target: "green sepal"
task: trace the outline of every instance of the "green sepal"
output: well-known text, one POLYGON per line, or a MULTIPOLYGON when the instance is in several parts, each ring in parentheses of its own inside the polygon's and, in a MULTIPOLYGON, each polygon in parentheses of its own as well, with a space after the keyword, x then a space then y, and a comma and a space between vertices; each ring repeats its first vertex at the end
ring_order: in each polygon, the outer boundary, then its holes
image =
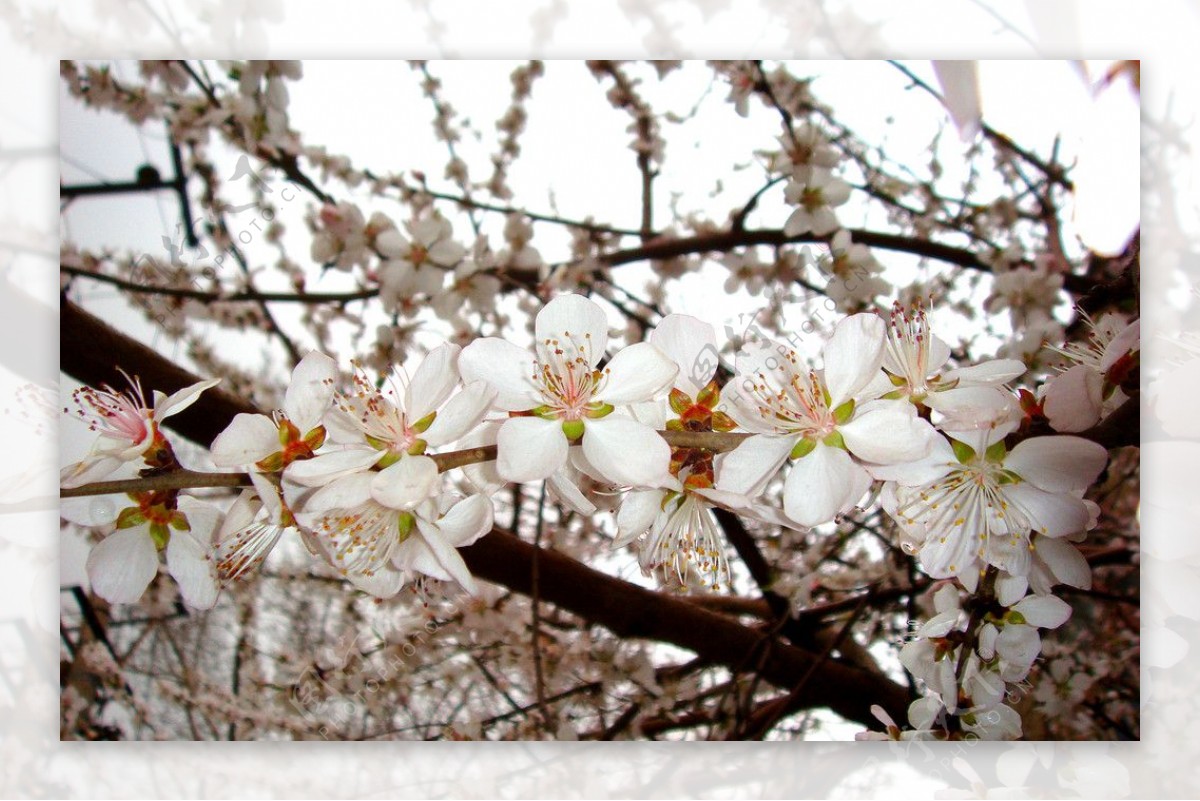
POLYGON ((590 419, 600 419, 607 416, 613 412, 615 408, 612 404, 597 402, 598 403, 589 404, 585 411, 585 415, 590 419))
POLYGON ((887 393, 881 396, 881 399, 896 400, 906 398, 906 393, 903 389, 899 389, 887 393))
POLYGON ((183 512, 177 510, 172 512, 169 522, 170 528, 181 531, 191 531, 190 524, 186 516, 183 512))
POLYGON ((282 470, 284 466, 284 459, 283 452, 281 451, 272 454, 256 462, 255 466, 259 468, 262 472, 271 473, 278 472, 282 470))
POLYGON ((1005 622, 1012 624, 1024 624, 1027 622, 1023 614, 1015 610, 1009 610, 1005 616, 1005 622))
POLYGON ((697 397, 697 404, 711 410, 720 402, 720 392, 714 377, 700 392, 697 397))
POLYGON ((805 438, 800 440, 794 447, 790 454, 790 458, 794 460, 802 458, 810 453, 816 448, 817 441, 805 438))
POLYGON ((711 424, 713 431, 720 432, 728 432, 734 430, 737 426, 736 422, 725 413, 721 411, 714 411, 711 420, 711 424))
POLYGON ((562 422, 561 426, 564 433, 569 441, 574 441, 580 439, 583 435, 585 430, 585 426, 582 420, 567 420, 562 422))
POLYGON ((670 407, 675 414, 681 414, 692 405, 692 399, 685 393, 677 388, 673 388, 670 393, 669 398, 670 407))
POLYGON ((682 431, 686 429, 682 421, 678 419, 671 419, 665 422, 665 426, 666 430, 673 431, 682 431))
POLYGON ((422 439, 417 439, 409 446, 406 452, 409 455, 415 456, 424 454, 427 447, 426 441, 422 439))
POLYGON ((846 447, 843 436, 839 431, 835 430, 827 435, 822 441, 826 446, 848 450, 846 447))
POLYGON ((157 549, 162 550, 166 547, 170 537, 170 533, 168 527, 164 524, 159 522, 155 522, 150 524, 150 534, 155 543, 157 549))
POLYGON ((854 399, 850 399, 835 409, 833 413, 835 421, 839 424, 844 424, 850 419, 854 412, 856 406, 854 399))
POLYGON ((528 411, 530 415, 545 419, 555 419, 558 413, 556 409, 547 405, 542 405, 528 411))
POLYGON ((990 462, 999 463, 1003 461, 1007 453, 1007 449, 1003 440, 999 440, 987 448, 985 452, 985 459, 990 462))
POLYGON ((381 470, 391 466, 396 463, 402 458, 402 454, 399 454, 389 451, 380 458, 376 464, 376 466, 381 470))
POLYGON ((419 420, 412 425, 413 430, 418 433, 424 433, 432 424, 436 418, 438 412, 434 411, 419 420))
POLYGON ((319 425, 307 433, 303 439, 304 443, 311 449, 315 451, 321 447, 324 443, 327 435, 326 429, 323 425, 319 425))
POLYGON ((121 529, 130 528, 145 523, 146 519, 140 508, 134 507, 127 507, 119 513, 116 523, 116 528, 121 529))
POLYGON ((411 534, 416 525, 415 517, 410 513, 402 510, 398 515, 398 538, 400 542, 405 541, 411 534))
POLYGON ((956 458, 960 463, 965 464, 974 459, 976 455, 975 450, 961 441, 954 439, 950 439, 951 445, 956 458))

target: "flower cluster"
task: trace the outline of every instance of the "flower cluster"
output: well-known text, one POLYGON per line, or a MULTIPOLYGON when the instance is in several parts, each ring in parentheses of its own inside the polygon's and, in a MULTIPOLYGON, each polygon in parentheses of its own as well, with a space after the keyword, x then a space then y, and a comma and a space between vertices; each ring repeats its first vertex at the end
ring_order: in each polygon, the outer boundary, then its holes
MULTIPOLYGON (((454 582, 473 594, 480 589, 461 551, 493 529, 492 492, 504 483, 544 481, 565 505, 587 516, 596 513, 595 487, 620 498, 613 548, 635 545, 642 570, 671 588, 725 590, 737 582, 716 510, 807 533, 877 501, 894 522, 898 543, 940 587, 933 595, 934 614, 901 651, 901 662, 928 690, 910 712, 911 736, 1018 737, 1021 719, 1005 701, 1008 685, 1025 680, 1041 650, 1040 630, 1065 623, 1071 608, 1052 594, 1055 584, 1089 585, 1090 573, 1074 545, 1096 521, 1098 508, 1083 496, 1108 462, 1105 448, 1077 436, 1017 436, 1030 425, 1028 409, 1006 385, 1026 372, 1022 361, 999 359, 950 367, 951 348, 934 333, 923 307, 848 315, 836 324, 813 366, 788 343, 752 337, 737 352, 731 377, 723 382, 715 330, 697 317, 669 314, 642 341, 616 348, 605 312, 587 297, 563 293, 538 311, 529 348, 493 336, 435 347, 417 364, 396 365, 376 382, 358 364, 347 379, 334 360, 314 350, 297 363, 280 409, 270 414, 238 414, 211 445, 211 460, 220 468, 247 470, 252 484, 224 513, 174 489, 138 493, 88 559, 94 591, 116 604, 136 601, 157 572, 160 549, 188 604, 203 609, 215 604, 220 586, 251 573, 289 530, 333 572, 375 597, 390 598, 415 579, 454 582), (453 482, 446 472, 465 465, 467 482, 453 482)), ((159 423, 216 382, 207 381, 147 404, 136 381, 128 393, 85 389, 76 394, 81 414, 100 436, 88 457, 62 471, 64 488, 97 480, 123 464, 143 460, 145 477, 179 469, 159 423)), ((1063 351, 1101 383, 1093 419, 1104 415, 1137 358, 1136 326, 1104 319, 1088 348, 1063 351)), ((431 218, 410 226, 411 241, 389 227, 373 232, 373 246, 409 277, 464 256, 448 244, 448 226, 431 218)), ((1050 380, 1043 401, 1055 418, 1069 370, 1050 380)))

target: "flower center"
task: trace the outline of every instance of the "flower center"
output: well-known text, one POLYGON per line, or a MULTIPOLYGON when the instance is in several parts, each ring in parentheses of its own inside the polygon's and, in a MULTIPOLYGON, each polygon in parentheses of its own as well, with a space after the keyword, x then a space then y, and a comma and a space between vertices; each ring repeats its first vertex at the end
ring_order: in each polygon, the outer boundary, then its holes
POLYGON ((89 429, 105 437, 128 440, 133 445, 141 444, 149 435, 151 413, 146 404, 140 383, 126 375, 132 389, 127 393, 121 393, 106 385, 100 390, 89 387, 80 388, 72 394, 77 407, 77 415, 88 424, 89 429))
POLYGON ((579 420, 598 407, 593 399, 602 391, 608 376, 608 370, 595 370, 591 367, 595 362, 590 334, 585 334, 581 341, 565 331, 560 338, 546 338, 538 347, 539 360, 536 361, 532 381, 554 417, 567 421, 579 420))
MULTIPOLYGON (((820 439, 833 432, 837 425, 834 411, 830 409, 827 391, 815 371, 810 371, 806 374, 794 372, 786 365, 781 365, 780 370, 788 374, 788 380, 781 384, 761 370, 746 378, 743 387, 758 404, 758 410, 762 418, 784 433, 797 433, 809 438, 820 439)), ((794 352, 789 352, 786 358, 793 366, 798 360, 794 352)))

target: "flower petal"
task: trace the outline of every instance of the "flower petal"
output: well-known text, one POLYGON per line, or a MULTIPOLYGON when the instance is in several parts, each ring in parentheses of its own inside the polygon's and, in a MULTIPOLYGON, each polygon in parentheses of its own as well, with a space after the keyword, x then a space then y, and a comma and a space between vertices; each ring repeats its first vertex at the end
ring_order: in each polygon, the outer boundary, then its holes
POLYGON ((92 591, 112 604, 126 604, 136 602, 142 595, 158 571, 157 549, 145 526, 116 530, 92 548, 87 560, 86 567, 92 591))
POLYGON ((154 419, 160 421, 167 417, 182 411, 195 402, 203 391, 214 386, 220 382, 221 378, 215 378, 202 381, 179 390, 168 397, 162 397, 161 393, 155 393, 156 401, 154 405, 154 419))
POLYGON ((430 446, 437 446, 456 441, 462 438, 481 422, 497 396, 496 390, 485 381, 472 381, 460 392, 450 399, 438 413, 433 423, 421 436, 430 446))
POLYGON ((1084 431, 1097 423, 1101 415, 1103 400, 1103 377, 1088 365, 1076 365, 1065 372, 1050 378, 1046 385, 1044 411, 1055 431, 1068 432, 1084 431))
POLYGON ((850 452, 860 459, 879 464, 916 461, 928 455, 933 445, 934 433, 929 423, 917 416, 915 406, 906 400, 879 400, 865 403, 848 422, 838 427, 850 452))
POLYGON ((598 304, 580 295, 564 294, 553 299, 539 312, 535 320, 535 336, 537 347, 542 347, 546 340, 560 338, 568 333, 578 343, 589 342, 591 347, 591 367, 595 366, 607 348, 608 330, 607 318, 598 304))
POLYGON ((371 497, 378 503, 391 509, 408 510, 435 494, 439 475, 436 463, 428 456, 406 456, 373 476, 371 483, 371 497))
POLYGON ((498 455, 497 460, 497 470, 504 479, 515 483, 545 479, 565 464, 568 451, 568 442, 559 422, 535 417, 518 417, 506 421, 501 427, 497 436, 498 455))
POLYGON ((168 570, 177 583, 184 602, 190 607, 202 610, 211 609, 216 601, 219 589, 216 567, 210 548, 205 546, 197 536, 188 531, 172 531, 166 552, 168 570))
POLYGON ((232 467, 250 465, 280 450, 279 432, 274 422, 265 415, 257 414, 239 413, 234 418, 230 425, 222 431, 212 443, 211 456, 213 463, 219 467, 232 467))
POLYGON ((1027 624, 1040 628, 1051 629, 1059 627, 1071 617, 1072 609, 1065 601, 1052 595, 1029 595, 1015 605, 1013 609, 1024 617, 1027 624))
POLYGON ((419 420, 436 410, 448 399, 459 379, 457 362, 462 348, 452 343, 444 343, 428 353, 412 376, 405 393, 405 409, 407 418, 411 421, 419 420))
POLYGON ((331 403, 337 378, 337 366, 333 359, 314 349, 304 356, 294 369, 285 395, 284 410, 289 419, 296 425, 302 435, 316 427, 331 403))
POLYGON ((1082 500, 1067 494, 1047 492, 1027 483, 1007 488, 1005 495, 1010 502, 1020 506, 1028 512, 1035 532, 1050 538, 1057 538, 1086 531, 1090 517, 1087 506, 1082 500))
POLYGON ((1090 589, 1092 582, 1091 568, 1086 559, 1072 543, 1065 539, 1050 539, 1043 537, 1034 537, 1035 567, 1039 561, 1046 570, 1035 570, 1031 578, 1031 585, 1036 591, 1048 593, 1053 585, 1060 583, 1083 589, 1090 589))
POLYGON ((784 512, 792 519, 801 525, 812 527, 828 522, 863 495, 871 479, 862 467, 854 463, 845 450, 818 443, 814 451, 792 463, 784 488, 784 512))
POLYGON ((295 461, 286 468, 285 474, 288 479, 296 483, 314 487, 323 485, 352 473, 365 470, 379 461, 383 453, 367 447, 361 447, 323 453, 311 459, 295 461))
POLYGON ((444 539, 437 527, 420 518, 417 518, 417 531, 414 535, 420 538, 436 561, 452 579, 456 581, 469 593, 473 595, 478 593, 478 586, 458 551, 444 539))
POLYGON ((649 400, 670 387, 679 372, 679 367, 653 345, 649 343, 637 343, 622 349, 609 361, 604 370, 607 379, 602 392, 602 401, 618 406, 649 400))
POLYGON ((515 411, 534 408, 543 402, 531 379, 536 372, 536 360, 531 353, 505 340, 492 337, 476 339, 462 351, 459 360, 459 368, 464 382, 484 380, 497 390, 496 405, 501 409, 515 411))
POLYGON ((572 479, 568 467, 555 471, 547 480, 547 485, 553 495, 562 503, 577 513, 584 515, 592 515, 597 511, 597 507, 587 498, 572 479))
POLYGON ((1027 439, 1018 444, 1006 457, 1004 466, 1039 488, 1052 492, 1067 492, 1082 493, 1094 482, 1107 463, 1108 453, 1101 445, 1081 438, 1069 436, 1046 436, 1027 439))
POLYGON ((647 530, 662 511, 661 506, 665 491, 661 490, 648 490, 644 491, 632 491, 625 496, 617 516, 618 534, 612 543, 612 548, 618 548, 630 543, 647 530))
POLYGON ((494 522, 494 512, 491 500, 483 495, 473 495, 458 502, 447 511, 437 523, 443 539, 451 545, 457 548, 469 546, 491 530, 494 522))
POLYGON ((838 323, 823 351, 824 365, 824 380, 830 395, 830 407, 835 408, 851 398, 874 378, 882 363, 885 341, 885 324, 876 314, 862 313, 849 316, 838 323))
POLYGON ((586 421, 582 444, 583 451, 589 462, 609 480, 618 484, 647 487, 659 486, 669 474, 670 447, 655 431, 631 419, 610 416, 602 419, 586 421))
POLYGON ((723 490, 752 497, 759 496, 767 483, 784 463, 797 441, 796 436, 753 435, 745 440, 732 451, 717 458, 715 487, 723 490))
POLYGON ((950 370, 943 374, 942 378, 947 381, 957 380, 960 386, 1004 384, 1017 378, 1024 374, 1028 368, 1023 362, 1013 359, 993 359, 969 366, 950 370))
POLYGON ((679 314, 671 314, 666 316, 650 334, 648 340, 680 368, 674 384, 694 399, 696 395, 714 376, 719 362, 714 329, 712 325, 695 317, 679 314))

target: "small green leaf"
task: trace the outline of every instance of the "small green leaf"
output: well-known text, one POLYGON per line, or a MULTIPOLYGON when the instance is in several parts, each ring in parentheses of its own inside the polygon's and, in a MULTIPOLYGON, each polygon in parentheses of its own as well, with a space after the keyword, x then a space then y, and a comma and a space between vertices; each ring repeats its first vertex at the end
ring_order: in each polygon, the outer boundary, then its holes
POLYGON ((839 431, 835 430, 827 435, 822 441, 826 446, 847 450, 842 434, 839 431))
POLYGON ((585 426, 582 420, 567 420, 562 422, 562 429, 568 440, 573 441, 580 439, 583 435, 585 430, 585 426))
POLYGON ((844 424, 850 419, 854 412, 856 406, 854 399, 850 399, 834 410, 834 419, 839 424, 844 424))
POLYGON ((802 458, 810 453, 816 448, 817 441, 805 438, 800 440, 793 448, 790 454, 790 458, 794 460, 802 458))
POLYGON ((410 512, 401 511, 398 515, 398 537, 400 542, 405 541, 411 534, 416 524, 415 518, 410 512))
POLYGON ((127 507, 119 513, 116 524, 116 529, 121 529, 130 528, 145 523, 146 519, 140 508, 132 507, 127 507))
POLYGON ((163 523, 155 522, 150 525, 150 533, 158 550, 163 550, 167 545, 170 538, 170 534, 167 526, 163 523))

